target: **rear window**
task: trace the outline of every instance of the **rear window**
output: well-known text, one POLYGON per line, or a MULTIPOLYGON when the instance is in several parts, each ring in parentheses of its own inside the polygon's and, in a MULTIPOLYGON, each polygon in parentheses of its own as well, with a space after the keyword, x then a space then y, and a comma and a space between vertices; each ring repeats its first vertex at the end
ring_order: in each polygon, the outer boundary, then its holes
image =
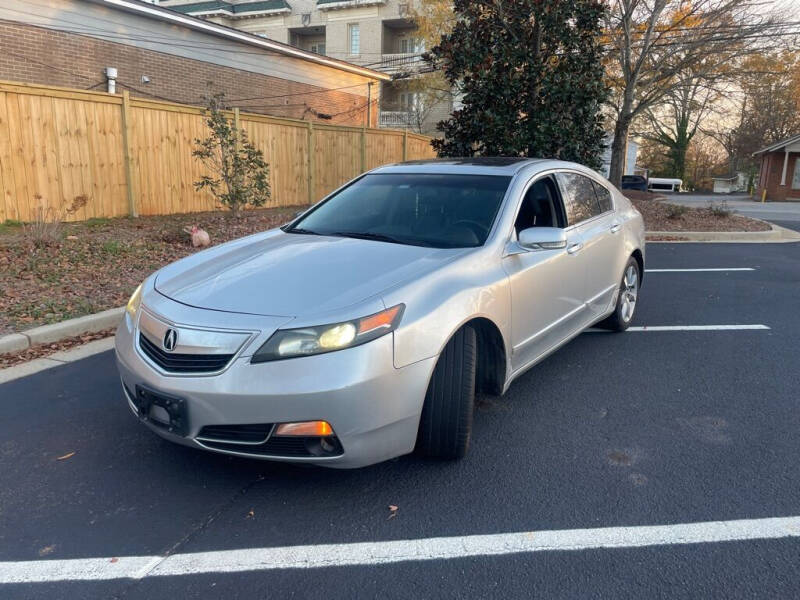
POLYGON ((558 173, 557 177, 562 193, 567 212, 568 224, 573 225, 601 214, 600 206, 594 188, 592 180, 584 176, 573 173, 558 173))
POLYGON ((609 190, 600 184, 594 181, 592 181, 600 208, 601 213, 610 211, 613 207, 611 194, 609 190))
POLYGON ((405 244, 447 248, 480 246, 486 241, 511 180, 510 176, 445 174, 388 173, 367 175, 330 198, 286 231, 348 237, 360 237, 405 244))

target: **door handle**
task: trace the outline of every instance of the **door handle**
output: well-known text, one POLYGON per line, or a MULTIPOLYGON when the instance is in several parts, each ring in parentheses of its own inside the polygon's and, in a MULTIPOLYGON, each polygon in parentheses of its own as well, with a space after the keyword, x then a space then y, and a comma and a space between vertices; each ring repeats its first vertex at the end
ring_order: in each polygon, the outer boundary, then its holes
POLYGON ((617 233, 621 228, 621 224, 619 223, 614 223, 610 228, 610 232, 613 233, 617 233))
POLYGON ((577 243, 570 245, 567 249, 567 253, 570 254, 574 254, 580 251, 583 247, 583 243, 577 243))

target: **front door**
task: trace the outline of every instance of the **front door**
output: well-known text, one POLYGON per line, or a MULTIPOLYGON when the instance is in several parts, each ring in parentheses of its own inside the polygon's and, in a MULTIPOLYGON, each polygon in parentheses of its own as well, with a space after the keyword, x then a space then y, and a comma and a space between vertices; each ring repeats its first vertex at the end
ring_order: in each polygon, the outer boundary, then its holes
POLYGON ((528 365, 553 348, 577 330, 586 319, 585 291, 584 286, 585 267, 581 255, 581 235, 578 227, 568 227, 564 205, 553 176, 544 176, 532 182, 525 193, 516 218, 514 236, 523 229, 539 226, 566 228, 567 249, 527 251, 508 255, 503 260, 503 266, 510 279, 512 315, 512 369, 515 371, 528 365))

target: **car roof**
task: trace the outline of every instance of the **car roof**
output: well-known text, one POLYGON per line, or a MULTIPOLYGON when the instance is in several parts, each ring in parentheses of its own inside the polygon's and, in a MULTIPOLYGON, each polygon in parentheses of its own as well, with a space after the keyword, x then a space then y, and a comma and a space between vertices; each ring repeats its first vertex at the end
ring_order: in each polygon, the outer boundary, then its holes
POLYGON ((513 176, 523 168, 533 164, 551 162, 545 159, 538 159, 523 157, 467 157, 463 158, 434 159, 410 161, 382 166, 372 171, 374 173, 412 173, 469 174, 502 175, 513 176))

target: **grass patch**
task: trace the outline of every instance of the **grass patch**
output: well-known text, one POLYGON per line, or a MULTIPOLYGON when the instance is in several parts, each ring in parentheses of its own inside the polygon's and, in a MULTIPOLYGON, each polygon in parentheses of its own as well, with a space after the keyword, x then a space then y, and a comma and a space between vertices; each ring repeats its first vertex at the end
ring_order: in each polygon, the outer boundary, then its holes
POLYGON ((24 224, 20 221, 11 219, 6 219, 4 222, 0 223, 0 234, 11 233, 20 231, 24 224))

